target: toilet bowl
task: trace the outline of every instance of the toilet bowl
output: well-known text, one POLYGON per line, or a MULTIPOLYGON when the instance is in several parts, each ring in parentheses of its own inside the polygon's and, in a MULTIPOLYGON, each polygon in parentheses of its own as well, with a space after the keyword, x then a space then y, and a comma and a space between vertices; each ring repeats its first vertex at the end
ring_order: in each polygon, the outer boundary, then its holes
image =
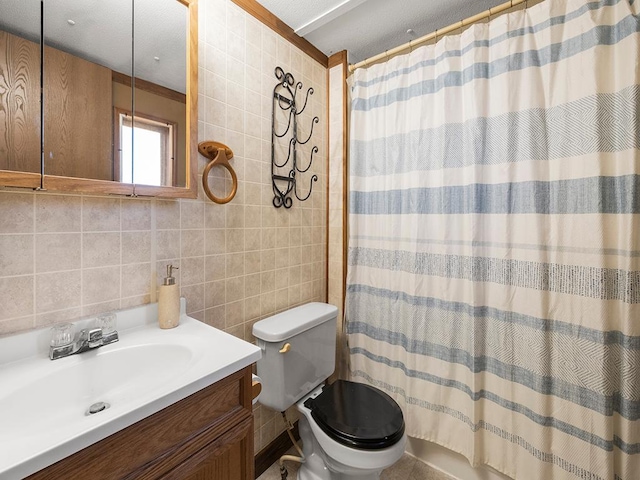
MULTIPOLYGON (((357 403, 357 412, 361 414, 353 418, 338 415, 330 418, 338 428, 329 428, 322 419, 315 420, 311 401, 323 394, 323 387, 319 387, 296 404, 298 410, 301 414, 299 429, 304 448, 305 459, 317 455, 322 459, 325 469, 320 468, 312 462, 305 462, 298 472, 298 480, 330 480, 356 478, 361 480, 378 479, 381 471, 393 465, 405 453, 406 439, 402 414, 396 403, 389 397, 385 395, 387 399, 392 401, 398 411, 392 413, 393 407, 384 412, 376 408, 371 408, 371 404, 357 403), (371 423, 375 424, 373 428, 367 428, 371 423), (399 414, 398 418, 388 418, 399 414)), ((342 387, 331 399, 336 402, 334 406, 338 411, 347 406, 353 405, 342 387)), ((371 395, 379 395, 380 391, 364 385, 338 381, 328 388, 346 385, 371 389, 371 395)))
POLYGON ((323 384, 335 368, 335 333, 337 307, 322 303, 310 303, 287 311, 256 323, 252 331, 264 353, 257 365, 258 374, 262 379, 263 388, 259 403, 278 411, 284 411, 294 404, 300 413, 299 430, 303 445, 304 460, 298 473, 298 480, 377 480, 382 471, 395 463, 403 455, 406 441, 402 411, 396 402, 384 392, 371 386, 342 380, 329 384, 323 384))

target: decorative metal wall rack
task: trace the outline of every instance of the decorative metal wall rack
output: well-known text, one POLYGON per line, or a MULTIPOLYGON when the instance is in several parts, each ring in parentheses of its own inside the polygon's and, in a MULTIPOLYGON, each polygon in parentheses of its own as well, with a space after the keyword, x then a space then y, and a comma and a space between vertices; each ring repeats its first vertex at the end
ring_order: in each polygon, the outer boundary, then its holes
POLYGON ((282 207, 289 208, 293 205, 292 194, 300 201, 305 201, 310 197, 314 183, 318 180, 317 174, 312 175, 309 184, 309 191, 303 198, 298 190, 298 175, 307 172, 311 167, 313 160, 313 155, 318 152, 318 147, 314 145, 311 151, 309 162, 305 168, 300 168, 298 146, 307 144, 312 138, 314 125, 320 122, 316 115, 312 119, 310 132, 307 138, 302 142, 298 137, 298 124, 297 119, 305 110, 310 97, 314 92, 313 88, 308 88, 305 96, 303 108, 298 109, 296 94, 303 88, 301 81, 296 83, 292 73, 285 73, 281 67, 276 67, 275 74, 278 81, 273 91, 272 131, 271 154, 271 168, 273 192, 274 192, 273 205, 277 208, 282 207), (285 139, 289 138, 286 159, 280 164, 277 159, 277 144, 286 145, 285 139), (277 125, 277 113, 287 117, 286 129, 283 125, 277 125), (282 175, 282 170, 287 175, 282 175))

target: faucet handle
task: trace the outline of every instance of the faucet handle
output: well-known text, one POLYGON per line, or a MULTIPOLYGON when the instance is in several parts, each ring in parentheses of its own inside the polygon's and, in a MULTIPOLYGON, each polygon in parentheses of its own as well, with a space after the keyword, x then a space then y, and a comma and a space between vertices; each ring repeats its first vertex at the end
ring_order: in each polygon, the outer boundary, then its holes
POLYGON ((102 332, 102 341, 103 345, 105 345, 118 341, 118 333, 116 329, 116 323, 117 317, 115 313, 110 312, 98 316, 96 320, 96 327, 100 328, 102 332))
POLYGON ((70 345, 74 342, 75 331, 75 326, 71 323, 62 323, 54 325, 51 329, 51 333, 50 346, 54 348, 64 347, 70 345))
POLYGON ((100 328, 105 336, 110 334, 116 330, 116 323, 117 317, 115 313, 108 313, 102 314, 97 317, 96 323, 96 327, 100 328))

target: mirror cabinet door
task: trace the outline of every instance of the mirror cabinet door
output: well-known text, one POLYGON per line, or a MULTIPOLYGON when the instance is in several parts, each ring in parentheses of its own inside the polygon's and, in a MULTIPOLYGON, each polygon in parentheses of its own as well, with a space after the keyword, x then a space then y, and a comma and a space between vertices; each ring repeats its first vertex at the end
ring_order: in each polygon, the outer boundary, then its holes
POLYGON ((135 76, 133 121, 131 125, 133 136, 133 183, 141 185, 172 187, 186 187, 187 163, 187 64, 189 17, 189 8, 179 0, 135 0, 134 13, 135 44, 134 49, 134 70, 135 76))
POLYGON ((40 71, 40 0, 0 0, 0 170, 16 172, 26 172, 39 175, 41 170, 40 71))
POLYGON ((123 179, 130 181, 132 166, 122 162, 123 150, 131 149, 131 138, 123 137, 118 124, 120 111, 131 112, 133 103, 131 91, 122 85, 130 84, 133 73, 132 51, 133 37, 133 9, 131 0, 45 0, 44 5, 44 41, 45 45, 43 62, 44 82, 44 146, 46 175, 119 182, 123 179))

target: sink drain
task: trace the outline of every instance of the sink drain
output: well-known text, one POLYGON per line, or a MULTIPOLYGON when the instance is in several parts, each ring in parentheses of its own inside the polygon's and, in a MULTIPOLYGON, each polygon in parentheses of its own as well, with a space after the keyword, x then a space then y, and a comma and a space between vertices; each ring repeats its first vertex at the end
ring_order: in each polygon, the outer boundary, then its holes
POLYGON ((110 407, 109 403, 103 402, 96 402, 90 406, 86 414, 87 415, 95 414, 100 412, 110 407))

